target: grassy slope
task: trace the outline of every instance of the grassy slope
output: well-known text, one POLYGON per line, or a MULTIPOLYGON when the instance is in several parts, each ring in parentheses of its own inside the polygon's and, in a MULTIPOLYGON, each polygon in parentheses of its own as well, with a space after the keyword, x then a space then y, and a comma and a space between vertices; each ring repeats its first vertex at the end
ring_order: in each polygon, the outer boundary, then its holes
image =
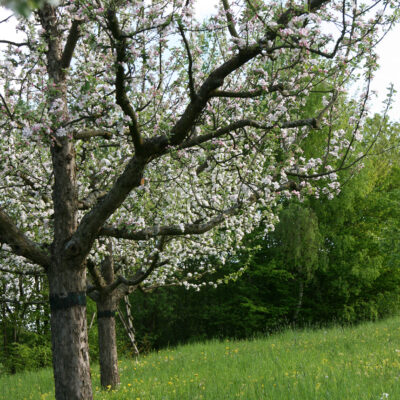
MULTIPOLYGON (((384 321, 364 324, 354 328, 319 330, 291 331, 261 339, 237 342, 231 341, 189 345, 144 356, 137 362, 133 360, 120 360, 121 386, 118 391, 106 392, 100 390, 98 368, 94 368, 92 372, 95 399, 131 399, 135 400, 164 399, 192 400, 197 399, 243 399, 304 400, 331 399, 340 400, 387 399, 400 399, 400 317, 384 321)), ((35 372, 0 378, 0 399, 8 400, 39 399, 53 399, 53 394, 51 370, 35 372)))

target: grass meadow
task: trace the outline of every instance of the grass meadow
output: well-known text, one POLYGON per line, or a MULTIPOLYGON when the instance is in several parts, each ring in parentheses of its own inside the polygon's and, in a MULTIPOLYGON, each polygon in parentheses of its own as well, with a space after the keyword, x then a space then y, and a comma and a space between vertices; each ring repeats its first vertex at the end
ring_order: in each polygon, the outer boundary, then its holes
MULTIPOLYGON (((221 400, 227 399, 316 400, 367 400, 400 399, 400 316, 386 320, 347 328, 336 327, 324 330, 290 330, 263 338, 244 341, 214 341, 177 347, 141 356, 138 360, 122 359, 120 363, 121 385, 117 390, 100 390, 99 369, 95 365, 92 371, 94 398, 114 400, 130 399, 137 400, 151 400, 177 399, 184 400, 206 399, 221 400)), ((0 377, 0 400, 45 400, 54 398, 51 369, 0 377)))

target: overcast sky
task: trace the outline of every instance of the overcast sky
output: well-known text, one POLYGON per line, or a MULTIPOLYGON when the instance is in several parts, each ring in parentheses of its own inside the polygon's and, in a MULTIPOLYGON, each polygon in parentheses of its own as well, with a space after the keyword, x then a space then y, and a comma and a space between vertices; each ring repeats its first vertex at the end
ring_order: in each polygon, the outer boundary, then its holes
MULTIPOLYGON (((377 50, 379 55, 380 70, 376 74, 372 83, 372 89, 378 92, 378 97, 371 103, 371 112, 381 112, 384 107, 382 103, 386 96, 387 91, 386 89, 392 82, 396 89, 400 91, 400 27, 398 24, 383 40, 378 46, 377 50)), ((217 0, 197 0, 197 14, 201 19, 216 11, 214 6, 217 2, 217 0)), ((6 24, 0 24, 0 39, 15 40, 15 32, 14 27, 6 24)), ((392 120, 400 122, 400 96, 398 93, 395 98, 396 100, 390 113, 392 120)), ((0 7, 0 21, 11 13, 0 7)))
MULTIPOLYGON (((379 98, 374 102, 373 111, 380 112, 382 109, 382 101, 385 99, 387 91, 386 89, 392 82, 396 90, 400 91, 400 32, 400 25, 397 25, 383 40, 378 46, 377 50, 380 58, 379 59, 380 69, 376 74, 372 83, 372 89, 376 90, 379 94, 379 98)), ((391 118, 395 121, 400 122, 400 97, 397 93, 395 97, 396 101, 390 113, 391 118)))

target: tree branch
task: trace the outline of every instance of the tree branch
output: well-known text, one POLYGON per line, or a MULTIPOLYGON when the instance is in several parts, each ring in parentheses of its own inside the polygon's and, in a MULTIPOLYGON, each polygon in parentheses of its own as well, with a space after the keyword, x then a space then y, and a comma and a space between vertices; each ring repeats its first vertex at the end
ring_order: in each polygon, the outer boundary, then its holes
POLYGON ((293 121, 289 121, 268 125, 261 124, 257 121, 246 119, 237 121, 223 128, 219 129, 214 132, 207 134, 199 136, 194 137, 188 140, 181 145, 178 149, 183 149, 192 147, 203 143, 208 141, 212 139, 218 138, 227 134, 235 130, 246 127, 251 127, 264 130, 270 130, 276 128, 285 129, 306 126, 308 126, 314 129, 319 129, 319 122, 323 115, 323 112, 320 112, 317 117, 297 120, 293 121))
POLYGON ((50 256, 46 252, 41 249, 39 245, 26 237, 15 225, 9 216, 0 208, 0 242, 8 244, 12 249, 14 254, 27 258, 29 261, 40 265, 46 269, 50 266, 50 256))
POLYGON ((268 93, 272 93, 278 91, 280 91, 284 89, 284 87, 281 83, 277 85, 272 85, 266 90, 261 89, 252 91, 242 92, 226 91, 222 91, 214 90, 214 91, 210 93, 210 97, 215 97, 238 98, 252 98, 260 96, 263 94, 268 93))
POLYGON ((20 47, 25 46, 29 46, 29 42, 21 42, 19 43, 7 40, 0 40, 0 44, 8 44, 14 46, 20 47))
POLYGON ((139 29, 129 34, 123 33, 122 32, 122 37, 127 38, 132 38, 137 35, 144 32, 155 29, 159 29, 162 30, 168 26, 173 20, 172 16, 171 16, 167 18, 166 21, 160 24, 155 25, 148 27, 139 29))
POLYGON ((69 67, 73 54, 75 48, 80 36, 80 26, 83 21, 75 19, 72 23, 66 43, 61 58, 60 62, 61 64, 61 68, 65 69, 69 67))
POLYGON ((184 33, 183 27, 182 26, 180 22, 178 24, 178 28, 183 39, 187 54, 188 58, 188 73, 189 85, 190 97, 191 101, 194 101, 196 96, 194 84, 193 73, 192 67, 193 63, 192 56, 190 50, 189 44, 184 33))
POLYGON ((105 281, 100 272, 96 267, 94 262, 88 258, 87 263, 86 263, 90 274, 94 282, 96 289, 101 290, 105 288, 107 286, 105 281))
POLYGON ((100 231, 99 236, 104 236, 137 241, 142 240, 147 240, 154 237, 163 236, 171 236, 194 235, 202 234, 212 229, 224 221, 227 216, 232 215, 238 212, 242 205, 239 203, 223 211, 215 217, 210 218, 208 222, 193 223, 176 225, 161 226, 157 225, 137 231, 132 231, 129 229, 123 228, 121 229, 109 226, 103 227, 100 231))
POLYGON ((129 125, 129 129, 135 149, 136 153, 139 154, 142 146, 142 140, 136 115, 134 110, 130 103, 129 99, 126 93, 124 64, 126 61, 126 49, 127 45, 126 38, 121 31, 119 25, 115 10, 108 9, 107 14, 108 26, 114 39, 116 42, 115 47, 117 55, 115 66, 116 70, 116 78, 115 82, 116 92, 116 102, 121 108, 125 115, 129 117, 131 121, 129 125))
POLYGON ((113 134, 111 132, 104 130, 100 130, 89 129, 78 132, 75 132, 72 137, 77 140, 85 140, 89 139, 93 137, 103 137, 106 139, 111 139, 113 134))
POLYGON ((5 106, 6 111, 10 119, 13 120, 13 116, 12 113, 11 113, 7 103, 4 98, 2 94, 0 92, 0 97, 2 101, 4 106, 5 106))
POLYGON ((239 38, 239 36, 236 30, 232 15, 230 11, 230 6, 228 2, 228 0, 222 0, 222 2, 225 12, 228 24, 228 28, 229 32, 232 37, 239 38))
POLYGON ((225 78, 227 76, 253 58, 260 54, 262 50, 262 46, 259 44, 255 44, 244 49, 240 49, 238 54, 234 55, 231 59, 227 61, 219 67, 214 70, 204 82, 200 88, 194 101, 189 104, 179 120, 171 130, 170 145, 179 145, 186 137, 194 123, 205 107, 213 91, 222 86, 225 78))
MULTIPOLYGON (((171 130, 171 136, 168 143, 173 146, 181 144, 186 138, 194 123, 201 113, 206 105, 210 97, 212 92, 222 86, 225 78, 234 71, 238 69, 246 63, 260 54, 268 41, 273 40, 277 37, 277 31, 270 29, 264 37, 258 43, 239 49, 238 53, 214 70, 204 82, 197 93, 196 99, 189 104, 179 120, 171 130)), ((300 8, 294 9, 290 8, 282 14, 277 21, 278 25, 286 26, 293 16, 299 16, 307 12, 304 8, 300 8)), ((310 11, 313 12, 331 0, 310 0, 310 11)))
POLYGON ((97 237, 100 229, 104 223, 123 202, 133 188, 140 186, 146 161, 141 158, 134 156, 127 165, 124 171, 119 177, 106 196, 96 203, 92 210, 83 217, 76 231, 67 243, 65 248, 70 257, 77 257, 76 262, 83 262, 91 247, 93 242, 97 237))
POLYGON ((156 247, 156 251, 152 258, 150 266, 145 270, 140 269, 133 277, 128 279, 119 274, 118 278, 102 290, 107 293, 111 293, 117 291, 117 297, 119 298, 130 293, 142 282, 157 268, 167 263, 169 261, 166 261, 159 263, 160 252, 161 252, 166 242, 166 239, 162 237, 158 243, 156 247))
POLYGON ((107 194, 107 192, 96 189, 95 189, 84 198, 78 201, 78 209, 82 210, 89 209, 95 205, 99 200, 107 194))

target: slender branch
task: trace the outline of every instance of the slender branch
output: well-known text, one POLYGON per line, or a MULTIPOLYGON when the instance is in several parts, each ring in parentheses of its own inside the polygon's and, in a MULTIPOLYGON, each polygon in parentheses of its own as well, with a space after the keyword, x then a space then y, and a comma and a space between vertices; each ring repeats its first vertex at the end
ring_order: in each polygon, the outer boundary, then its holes
POLYGON ((50 266, 50 256, 36 243, 27 238, 15 225, 9 216, 0 208, 0 242, 8 244, 12 249, 14 254, 25 257, 32 262, 40 265, 46 269, 50 266))
POLYGON ((172 16, 170 17, 168 17, 166 21, 160 24, 144 28, 139 29, 133 32, 128 34, 124 33, 122 33, 122 37, 127 38, 131 38, 139 34, 150 30, 157 29, 161 28, 161 30, 169 25, 173 20, 172 16))
POLYGON ((1 19, 0 24, 4 23, 11 19, 14 15, 15 14, 12 14, 10 15, 2 20, 1 19))
POLYGON ((309 51, 313 53, 321 56, 325 58, 332 59, 337 53, 339 49, 339 47, 345 37, 347 26, 345 22, 345 1, 343 1, 343 8, 342 12, 343 20, 343 25, 341 33, 338 39, 337 39, 334 47, 330 53, 327 53, 316 49, 310 48, 308 48, 309 51))
POLYGON ((0 40, 0 44, 8 44, 14 46, 20 47, 25 46, 29 46, 29 42, 21 42, 19 43, 7 40, 0 40))
POLYGON ((250 0, 246 0, 246 2, 251 9, 259 20, 265 25, 265 20, 262 18, 260 16, 253 4, 252 4, 250 0))
POLYGON ((215 90, 211 92, 210 97, 215 97, 238 98, 252 98, 260 96, 263 94, 268 93, 272 93, 274 92, 283 90, 284 88, 282 84, 277 84, 279 85, 272 85, 266 90, 261 89, 257 90, 244 92, 226 91, 221 91, 215 90))
POLYGON ((0 92, 0 96, 4 106, 5 106, 7 113, 10 119, 13 120, 13 116, 12 113, 11 113, 6 101, 5 100, 2 94, 0 92))
POLYGON ((126 51, 127 43, 126 38, 120 30, 118 19, 114 10, 109 9, 107 12, 108 26, 115 41, 116 41, 115 46, 117 55, 115 64, 116 70, 116 78, 115 82, 116 92, 116 102, 121 108, 125 115, 129 117, 131 121, 129 125, 130 134, 137 154, 140 152, 142 145, 142 140, 136 114, 132 106, 126 93, 124 64, 126 61, 126 51))
MULTIPOLYGON (((242 120, 239 120, 223 128, 221 128, 211 133, 199 136, 196 136, 184 142, 179 148, 182 149, 189 148, 201 144, 210 140, 216 138, 223 136, 233 131, 241 128, 248 127, 261 128, 262 126, 257 121, 246 119, 242 120)), ((272 127, 268 126, 263 128, 272 129, 272 127)))
POLYGON ((320 112, 317 117, 297 120, 293 121, 289 121, 268 125, 260 124, 258 121, 245 119, 237 121, 223 128, 219 129, 214 132, 207 134, 199 136, 194 137, 186 141, 178 148, 182 149, 189 148, 203 143, 208 141, 212 139, 218 138, 227 134, 235 130, 246 127, 251 127, 266 130, 270 130, 276 128, 285 129, 306 126, 308 126, 314 129, 318 129, 320 120, 324 114, 320 112))
POLYGON ((104 290, 109 293, 113 292, 122 285, 125 287, 119 290, 119 298, 130 293, 142 282, 156 269, 169 262, 166 260, 160 263, 158 262, 159 260, 160 254, 166 242, 166 238, 162 237, 157 244, 155 253, 153 256, 149 267, 145 270, 140 269, 140 270, 136 272, 134 276, 128 279, 119 274, 116 280, 106 287, 104 290))
POLYGON ((194 101, 196 96, 194 84, 193 73, 192 65, 193 67, 193 61, 190 49, 189 44, 185 35, 182 24, 178 22, 178 28, 183 39, 188 59, 188 74, 190 97, 191 100, 194 101))
POLYGON ((239 36, 236 30, 236 29, 232 15, 230 11, 230 6, 228 2, 228 0, 222 0, 222 2, 225 12, 228 24, 228 28, 229 32, 232 37, 238 38, 239 36))
MULTIPOLYGON (((360 127, 361 121, 366 109, 367 103, 369 96, 370 87, 371 81, 371 74, 370 72, 368 79, 367 91, 366 92, 357 121, 356 125, 353 131, 352 137, 340 164, 340 168, 343 167, 344 163, 345 163, 348 156, 351 148, 355 140, 355 136, 360 127)), ((388 102, 384 115, 385 118, 390 102, 388 102)))
POLYGON ((316 119, 316 121, 317 127, 325 114, 334 104, 338 98, 338 92, 336 91, 334 91, 331 99, 327 105, 320 111, 315 119, 316 119))

